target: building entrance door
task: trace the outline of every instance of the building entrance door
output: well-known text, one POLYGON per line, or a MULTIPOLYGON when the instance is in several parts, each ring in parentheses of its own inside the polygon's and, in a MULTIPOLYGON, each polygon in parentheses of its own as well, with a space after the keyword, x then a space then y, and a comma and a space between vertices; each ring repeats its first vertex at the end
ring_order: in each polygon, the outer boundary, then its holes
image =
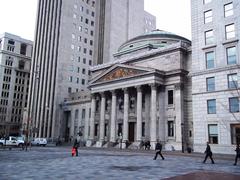
POLYGON ((134 137, 135 123, 134 122, 130 122, 129 125, 129 138, 128 136, 129 142, 134 142, 134 137))

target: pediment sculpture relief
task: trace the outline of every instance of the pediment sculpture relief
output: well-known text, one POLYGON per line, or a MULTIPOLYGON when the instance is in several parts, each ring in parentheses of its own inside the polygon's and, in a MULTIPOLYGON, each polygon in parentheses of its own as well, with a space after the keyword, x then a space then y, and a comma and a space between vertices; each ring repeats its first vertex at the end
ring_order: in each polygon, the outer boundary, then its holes
POLYGON ((104 81, 108 81, 122 78, 127 77, 133 76, 146 72, 144 71, 134 69, 126 68, 117 68, 101 78, 99 81, 101 82, 104 81))

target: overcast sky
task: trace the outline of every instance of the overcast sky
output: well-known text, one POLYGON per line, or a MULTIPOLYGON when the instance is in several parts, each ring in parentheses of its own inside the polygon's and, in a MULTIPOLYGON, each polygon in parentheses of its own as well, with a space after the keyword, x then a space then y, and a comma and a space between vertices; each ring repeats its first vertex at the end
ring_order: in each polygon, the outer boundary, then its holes
MULTIPOLYGON (((168 31, 185 37, 191 40, 191 31, 190 4, 190 0, 145 0, 145 10, 146 10, 157 17, 157 28, 159 29, 168 31)), ((13 34, 18 35, 24 38, 32 40, 34 39, 34 33, 36 14, 37 4, 37 0, 0 0, 0 35, 4 32, 8 32, 13 34)))

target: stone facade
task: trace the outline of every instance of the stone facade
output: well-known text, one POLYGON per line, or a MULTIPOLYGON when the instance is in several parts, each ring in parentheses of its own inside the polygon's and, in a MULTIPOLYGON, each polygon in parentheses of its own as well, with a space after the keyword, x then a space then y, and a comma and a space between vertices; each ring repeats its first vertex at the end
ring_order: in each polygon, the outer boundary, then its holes
POLYGON ((29 84, 30 70, 31 63, 32 51, 33 42, 12 34, 6 33, 0 35, 0 136, 7 135, 20 135, 20 127, 22 130, 26 130, 26 118, 24 122, 24 113, 27 106, 27 101, 29 84))
POLYGON ((240 6, 238 0, 227 0, 221 1, 213 0, 208 3, 204 3, 204 1, 193 0, 192 3, 192 73, 193 113, 194 133, 194 151, 199 152, 204 152, 207 141, 210 141, 213 152, 220 153, 228 153, 233 154, 238 137, 237 136, 240 130, 239 108, 238 101, 239 93, 236 87, 229 87, 229 82, 235 79, 229 79, 229 75, 234 74, 239 77, 239 50, 240 18, 240 6), (234 97, 237 97, 236 102, 233 106, 236 108, 234 112, 230 112, 230 98, 234 97), (213 101, 214 112, 208 112, 212 107, 208 107, 209 100, 215 100, 215 105, 213 101), (228 55, 227 53, 228 49, 234 47, 232 53, 228 55), (209 78, 212 78, 212 83, 210 84, 209 78), (229 62, 231 58, 233 61, 229 62), (213 32, 211 36, 211 31, 213 32))
POLYGON ((187 146, 192 146, 192 136, 191 91, 191 78, 188 74, 191 69, 191 53, 190 48, 191 42, 186 39, 176 35, 162 31, 153 31, 153 32, 137 37, 123 44, 115 55, 115 61, 96 66, 91 69, 92 74, 92 78, 90 82, 91 95, 91 115, 89 121, 89 136, 86 140, 88 146, 104 147, 113 146, 119 146, 120 141, 122 141, 122 148, 126 148, 130 143, 130 148, 141 147, 143 141, 150 141, 153 149, 157 140, 158 139, 164 143, 164 147, 168 150, 176 149, 181 150, 183 145, 185 150, 187 146))

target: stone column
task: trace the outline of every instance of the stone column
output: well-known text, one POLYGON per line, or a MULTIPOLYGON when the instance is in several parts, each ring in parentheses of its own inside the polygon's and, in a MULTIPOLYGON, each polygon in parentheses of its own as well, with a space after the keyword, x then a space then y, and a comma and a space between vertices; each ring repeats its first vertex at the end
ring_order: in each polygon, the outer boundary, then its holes
POLYGON ((74 133, 75 123, 74 125, 75 121, 75 115, 74 117, 75 113, 75 111, 73 108, 71 111, 71 116, 70 114, 71 119, 70 128, 70 137, 68 138, 74 137, 74 133))
POLYGON ((96 105, 96 98, 94 94, 92 94, 91 97, 91 110, 90 125, 90 135, 89 139, 91 140, 90 143, 87 143, 88 146, 91 146, 91 141, 95 140, 94 139, 95 124, 94 123, 95 119, 96 105))
POLYGON ((183 87, 183 84, 179 83, 175 85, 174 101, 176 113, 175 125, 176 123, 175 129, 176 127, 176 142, 179 143, 179 149, 181 149, 182 142, 183 138, 182 139, 183 134, 182 129, 183 129, 182 126, 184 125, 184 121, 183 114, 184 116, 183 109, 183 95, 182 91, 183 87))
POLYGON ((111 121, 110 136, 110 142, 116 142, 116 107, 117 109, 116 104, 116 93, 113 89, 112 93, 112 97, 111 112, 111 121))
POLYGON ((142 138, 142 91, 141 86, 136 87, 137 89, 137 136, 136 138, 138 142, 141 142, 142 138))
POLYGON ((99 141, 102 142, 104 141, 104 136, 105 132, 104 134, 105 128, 105 112, 106 98, 104 93, 101 93, 101 105, 100 120, 100 134, 99 141))
POLYGON ((129 98, 128 89, 124 89, 124 112, 123 127, 123 140, 125 143, 128 139, 128 120, 129 112, 128 114, 129 110, 129 98))
POLYGON ((151 144, 152 146, 150 147, 155 148, 156 138, 157 122, 157 111, 156 106, 157 92, 157 88, 155 84, 152 84, 151 87, 151 117, 150 134, 150 138, 151 144))

